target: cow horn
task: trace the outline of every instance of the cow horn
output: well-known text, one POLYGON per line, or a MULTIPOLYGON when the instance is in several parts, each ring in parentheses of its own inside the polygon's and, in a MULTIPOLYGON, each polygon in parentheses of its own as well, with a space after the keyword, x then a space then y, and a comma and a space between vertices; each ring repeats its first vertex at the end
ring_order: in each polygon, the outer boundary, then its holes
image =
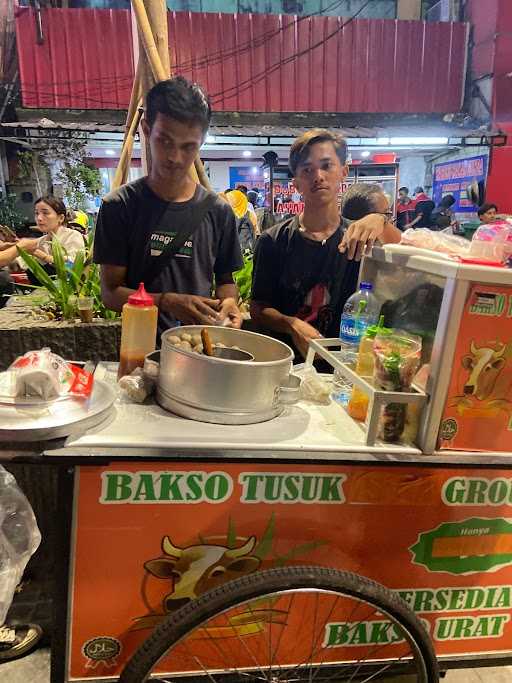
POLYGON ((494 358, 497 359, 502 358, 505 352, 506 346, 506 345, 502 343, 501 345, 501 349, 500 350, 496 349, 494 353, 494 358))
POLYGON ((478 350, 478 349, 474 343, 474 341, 471 341, 471 344, 470 349, 472 354, 476 354, 478 350))
POLYGON ((232 559, 242 557, 251 553, 255 546, 256 542, 256 536, 251 536, 244 545, 239 548, 230 549, 226 552, 226 556, 232 559))
POLYGON ((162 548, 165 553, 176 558, 180 558, 183 552, 183 550, 173 545, 169 537, 165 536, 162 542, 162 548))

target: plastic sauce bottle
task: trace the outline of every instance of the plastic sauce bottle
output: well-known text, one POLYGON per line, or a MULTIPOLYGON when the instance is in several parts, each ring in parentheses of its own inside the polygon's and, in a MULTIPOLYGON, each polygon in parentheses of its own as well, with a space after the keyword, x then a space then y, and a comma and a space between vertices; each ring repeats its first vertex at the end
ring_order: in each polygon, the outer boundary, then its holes
POLYGON ((128 297, 128 301, 122 308, 122 323, 120 357, 118 379, 129 374, 136 368, 144 365, 145 356, 155 350, 157 329, 158 309, 154 304, 153 298, 145 291, 144 284, 140 283, 138 291, 128 297))
MULTIPOLYGON (((373 378, 375 359, 374 360, 373 346, 374 340, 377 334, 381 334, 392 333, 388 328, 383 327, 384 316, 381 316, 378 325, 373 325, 367 328, 361 340, 357 360, 356 371, 359 376, 372 379, 373 378)), ((354 385, 347 409, 350 416, 355 419, 361 421, 365 421, 368 409, 369 401, 368 395, 354 385)))

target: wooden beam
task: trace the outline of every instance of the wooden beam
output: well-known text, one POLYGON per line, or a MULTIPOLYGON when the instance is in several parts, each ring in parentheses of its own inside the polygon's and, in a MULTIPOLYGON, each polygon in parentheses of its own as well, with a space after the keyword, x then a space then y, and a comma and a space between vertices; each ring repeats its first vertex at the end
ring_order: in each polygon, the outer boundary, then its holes
MULTIPOLYGON (((139 50, 139 57, 125 127, 125 133, 121 155, 114 179, 114 190, 126 181, 133 148, 134 136, 141 117, 137 113, 140 105, 141 92, 144 97, 154 84, 170 77, 170 64, 168 42, 167 8, 165 0, 132 0, 132 5, 137 24, 138 38, 145 50, 139 50)), ((212 190, 201 160, 197 157, 190 171, 191 178, 196 182, 201 183, 206 189, 212 190)), ((151 158, 147 141, 141 139, 141 144, 145 144, 146 172, 150 170, 151 158)))
POLYGON ((142 98, 140 98, 133 116, 128 130, 125 134, 121 155, 116 171, 112 189, 116 189, 127 181, 129 167, 132 155, 134 139, 142 114, 142 98))
MULTIPOLYGON (((144 50, 155 82, 160 82, 169 78, 169 71, 165 72, 149 21, 145 6, 143 0, 132 0, 132 5, 137 19, 137 23, 139 30, 139 35, 142 40, 144 46, 144 50)), ((145 0, 147 1, 149 5, 149 0, 145 0)))

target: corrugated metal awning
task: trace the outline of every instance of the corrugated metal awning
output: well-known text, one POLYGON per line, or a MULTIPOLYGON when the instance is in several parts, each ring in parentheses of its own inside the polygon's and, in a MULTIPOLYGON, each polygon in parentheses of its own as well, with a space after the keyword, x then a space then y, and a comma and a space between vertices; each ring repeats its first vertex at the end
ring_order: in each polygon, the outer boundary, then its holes
MULTIPOLYGON (((503 135, 499 130, 489 130, 485 127, 473 127, 469 128, 447 123, 437 124, 403 125, 379 125, 356 127, 329 127, 348 139, 389 139, 419 137, 427 138, 480 139, 490 138, 503 135)), ((49 119, 3 122, 1 128, 18 131, 24 131, 25 137, 30 137, 32 133, 37 133, 37 137, 43 136, 46 131, 80 132, 92 134, 97 133, 124 133, 124 125, 106 124, 95 122, 73 122, 54 121, 49 119)), ((230 125, 222 126, 213 124, 209 130, 209 135, 216 137, 295 138, 314 126, 305 126, 301 127, 277 125, 230 125)))

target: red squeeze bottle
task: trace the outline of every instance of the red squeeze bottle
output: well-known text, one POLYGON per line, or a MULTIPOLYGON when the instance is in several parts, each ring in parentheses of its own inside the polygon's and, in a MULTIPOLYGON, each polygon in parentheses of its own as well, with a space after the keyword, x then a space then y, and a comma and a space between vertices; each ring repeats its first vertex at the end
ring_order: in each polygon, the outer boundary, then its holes
POLYGON ((152 297, 145 291, 144 284, 140 283, 138 291, 129 296, 128 301, 122 308, 122 322, 120 356, 118 379, 129 374, 137 367, 143 367, 145 356, 155 350, 157 329, 158 309, 155 305, 152 297))

